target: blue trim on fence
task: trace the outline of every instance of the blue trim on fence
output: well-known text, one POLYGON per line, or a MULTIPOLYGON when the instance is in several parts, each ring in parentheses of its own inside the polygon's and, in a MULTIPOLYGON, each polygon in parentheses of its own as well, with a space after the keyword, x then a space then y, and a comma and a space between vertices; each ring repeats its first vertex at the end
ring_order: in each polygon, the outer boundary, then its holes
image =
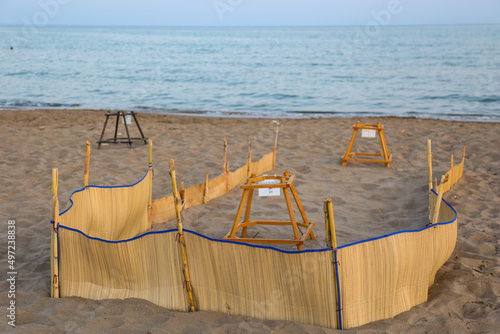
POLYGON ((62 225, 60 225, 60 228, 79 233, 89 239, 108 243, 112 243, 116 244, 119 243, 123 243, 133 241, 135 240, 151 234, 160 234, 172 232, 177 232, 178 230, 177 229, 173 229, 158 231, 150 231, 139 235, 132 238, 121 240, 116 240, 116 241, 99 238, 90 236, 79 230, 62 225))
POLYGON ((335 265, 336 279, 337 287, 336 285, 337 294, 338 298, 337 303, 338 319, 339 329, 342 330, 342 315, 341 310, 342 312, 342 306, 340 288, 339 277, 338 268, 337 249, 335 249, 334 252, 335 265))
MULTIPOLYGON (((196 232, 192 231, 188 229, 184 229, 184 232, 186 232, 202 237, 211 241, 235 244, 258 248, 268 249, 278 251, 284 253, 294 254, 301 253, 320 252, 331 251, 330 248, 319 249, 315 249, 299 251, 288 251, 268 246, 255 245, 251 244, 238 242, 229 240, 217 239, 208 237, 196 232)), ((144 233, 132 238, 121 240, 115 240, 117 241, 102 239, 103 238, 92 237, 81 231, 77 229, 68 227, 63 225, 60 225, 61 228, 71 231, 79 233, 89 239, 109 243, 123 243, 135 240, 151 234, 160 234, 174 232, 178 232, 178 229, 173 229, 158 231, 151 231, 144 233)))
MULTIPOLYGON (((430 225, 427 226, 417 230, 406 230, 395 232, 377 237, 372 238, 359 241, 340 246, 337 247, 337 249, 340 249, 371 241, 377 240, 395 235, 405 233, 411 233, 420 232, 427 229, 438 226, 439 225, 447 225, 452 223, 456 221, 457 217, 457 213, 455 209, 447 202, 443 199, 441 200, 452 209, 455 214, 455 217, 451 220, 447 222, 443 222, 430 225)), ((433 189, 432 191, 437 195, 435 191, 433 189)))
POLYGON ((322 252, 331 251, 331 248, 315 249, 306 250, 298 251, 288 251, 269 246, 256 245, 248 243, 239 242, 230 240, 218 239, 208 237, 201 234, 197 232, 189 230, 190 229, 184 229, 184 231, 188 232, 195 235, 199 236, 211 241, 226 243, 241 245, 242 245, 255 248, 268 249, 276 251, 283 253, 292 254, 304 253, 317 252, 322 252))
MULTIPOLYGON (((316 249, 297 251, 288 251, 269 246, 263 246, 229 240, 217 239, 208 237, 194 231, 187 229, 183 230, 211 241, 236 244, 250 247, 274 250, 283 253, 292 254, 316 252, 320 252, 331 251, 331 248, 316 249)), ((377 237, 372 238, 359 241, 336 247, 336 250, 363 243, 373 241, 399 234, 420 232, 427 229, 440 225, 446 225, 454 222, 457 218, 457 212, 446 200, 442 199, 442 201, 452 209, 456 216, 451 221, 433 224, 417 230, 406 230, 395 232, 377 237)), ((77 232, 90 239, 110 243, 121 243, 135 240, 150 234, 159 234, 177 231, 177 229, 173 229, 160 231, 152 231, 141 234, 135 237, 123 240, 119 240, 115 241, 92 237, 79 230, 61 225, 57 225, 60 227, 72 231, 77 232)), ((88 186, 74 192, 70 197, 71 206, 59 214, 61 215, 68 211, 73 206, 73 202, 71 198, 73 194, 84 190, 89 187, 104 188, 114 188, 131 187, 141 182, 148 174, 152 166, 150 165, 145 175, 137 182, 131 185, 119 186, 88 186)), ((432 188, 432 192, 437 195, 437 193, 432 188)))
POLYGON ((130 185, 112 186, 107 186, 89 185, 85 186, 85 187, 75 191, 70 195, 69 200, 71 204, 68 208, 61 212, 59 215, 60 216, 67 212, 72 207, 74 203, 73 204, 72 196, 76 193, 83 191, 88 188, 106 188, 104 189, 113 188, 125 188, 132 187, 138 184, 144 180, 154 165, 150 165, 149 164, 147 172, 145 174, 140 180, 135 183, 130 185))

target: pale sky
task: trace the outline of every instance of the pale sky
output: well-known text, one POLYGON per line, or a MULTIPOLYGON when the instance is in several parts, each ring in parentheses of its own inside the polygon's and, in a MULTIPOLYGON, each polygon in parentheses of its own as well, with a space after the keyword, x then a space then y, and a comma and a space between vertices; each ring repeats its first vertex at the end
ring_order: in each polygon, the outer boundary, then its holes
POLYGON ((458 24, 500 24, 500 0, 187 0, 47 0, 0 0, 0 24, 18 25, 33 24, 38 26, 51 25, 137 25, 160 26, 307 26, 366 25, 373 21, 381 25, 458 24))

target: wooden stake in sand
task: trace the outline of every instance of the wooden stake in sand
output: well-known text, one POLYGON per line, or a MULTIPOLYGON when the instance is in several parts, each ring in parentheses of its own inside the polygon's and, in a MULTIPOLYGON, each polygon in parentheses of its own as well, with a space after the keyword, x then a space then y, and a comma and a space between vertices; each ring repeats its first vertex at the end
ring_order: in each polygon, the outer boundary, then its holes
POLYGON ((181 202, 181 211, 182 209, 182 203, 184 203, 185 199, 185 193, 184 182, 180 182, 180 190, 179 194, 181 202))
POLYGON ((326 235, 327 247, 334 249, 337 247, 336 237, 334 219, 332 204, 332 199, 328 199, 324 201, 325 224, 326 226, 326 235))
MULTIPOLYGON (((324 202, 325 224, 326 226, 326 242, 328 247, 332 249, 332 259, 333 263, 337 264, 336 257, 336 253, 335 255, 337 245, 335 229, 332 201, 331 199, 326 199, 324 202)), ((340 314, 341 307, 339 301, 339 293, 338 289, 340 285, 339 285, 337 281, 338 277, 337 272, 337 266, 335 266, 335 286, 336 300, 337 310, 340 314)), ((340 315, 337 318, 337 328, 340 329, 340 315)))
POLYGON ((203 204, 206 204, 208 200, 208 194, 209 188, 208 190, 209 177, 209 173, 206 173, 204 188, 203 200, 203 204))
POLYGON ((451 184, 452 186, 457 180, 455 179, 454 170, 454 157, 452 152, 451 154, 451 167, 449 173, 451 184))
POLYGON ((446 174, 441 177, 441 182, 439 186, 439 190, 437 200, 436 198, 436 203, 434 207, 434 211, 433 216, 431 223, 432 224, 436 224, 438 221, 439 213, 444 191, 444 185, 446 178, 446 174))
POLYGON ((250 177, 251 173, 251 163, 252 147, 252 143, 250 139, 249 144, 249 151, 247 167, 247 176, 250 177))
POLYGON ((152 140, 149 140, 149 152, 148 157, 149 155, 148 163, 149 161, 149 166, 151 166, 153 162, 152 155, 153 144, 152 140))
POLYGON ((432 155, 431 144, 431 140, 428 140, 428 178, 429 192, 430 194, 433 188, 432 181, 432 155))
POLYGON ((278 138, 279 126, 277 126, 276 129, 275 141, 273 151, 273 169, 277 168, 276 167, 276 162, 277 148, 278 138))
POLYGON ((84 187, 88 186, 89 182, 89 173, 90 155, 90 141, 87 140, 86 143, 86 157, 85 161, 84 178, 84 187))
POLYGON ((187 253, 183 231, 182 222, 180 212, 180 207, 178 194, 176 181, 174 160, 170 159, 170 173, 172 180, 173 193, 174 203, 178 225, 177 226, 178 228, 179 242, 181 246, 183 260, 184 266, 184 273, 186 284, 186 288, 188 295, 190 306, 190 311, 195 312, 194 301, 193 297, 192 288, 190 281, 189 269, 187 259, 187 253))
POLYGON ((229 168, 228 169, 227 154, 227 148, 228 144, 227 139, 227 135, 225 135, 224 140, 224 152, 223 169, 223 173, 224 173, 228 172, 229 168))
POLYGON ((149 223, 152 224, 153 219, 152 192, 152 180, 153 176, 152 165, 153 164, 152 151, 153 145, 152 140, 149 140, 149 157, 148 161, 149 167, 148 166, 149 172, 150 183, 149 188, 149 199, 148 203, 149 217, 149 223))
POLYGON ((57 238, 58 230, 59 206, 58 195, 57 197, 58 187, 58 169, 54 168, 52 171, 52 221, 51 244, 51 274, 52 280, 51 293, 51 297, 55 298, 59 298, 60 295, 59 290, 59 283, 58 252, 58 236, 57 238))

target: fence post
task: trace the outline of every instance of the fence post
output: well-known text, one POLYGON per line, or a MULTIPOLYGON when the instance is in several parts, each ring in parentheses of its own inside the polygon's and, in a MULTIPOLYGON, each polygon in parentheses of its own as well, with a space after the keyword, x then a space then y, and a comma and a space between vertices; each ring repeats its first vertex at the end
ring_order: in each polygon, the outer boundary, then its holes
POLYGON ((463 174, 463 170, 465 158, 466 147, 464 145, 462 158, 461 165, 459 172, 459 178, 461 178, 463 174))
POLYGON ((433 187, 432 184, 432 159, 431 144, 431 140, 428 140, 428 178, 429 192, 430 194, 433 187))
POLYGON ((434 209, 433 217, 431 223, 432 224, 436 224, 438 221, 439 214, 441 202, 443 197, 444 189, 444 184, 446 176, 446 174, 441 177, 441 182, 439 186, 439 190, 438 195, 434 209))
POLYGON ((332 206, 332 199, 328 199, 324 201, 325 205, 325 209, 324 210, 325 214, 326 232, 326 239, 328 247, 334 249, 337 247, 336 236, 334 221, 333 209, 332 206))
POLYGON ((227 152, 227 148, 228 144, 227 139, 227 135, 225 135, 224 140, 224 150, 223 173, 229 172, 228 171, 227 152))
POLYGON ((149 139, 149 157, 148 161, 149 165, 148 167, 149 187, 149 197, 148 206, 149 214, 149 218, 150 228, 153 220, 152 191, 152 181, 153 175, 152 164, 153 166, 152 151, 153 143, 151 139, 149 139))
POLYGON ((332 201, 331 199, 325 199, 324 202, 324 208, 326 231, 326 237, 327 247, 332 248, 332 260, 335 268, 334 272, 335 282, 335 291, 337 318, 337 328, 342 330, 341 310, 340 285, 338 271, 337 250, 337 246, 335 228, 332 201))
POLYGON ((183 231, 182 222, 180 212, 179 200, 178 196, 176 180, 174 160, 172 158, 170 161, 170 173, 172 180, 173 195, 174 203, 178 225, 177 226, 178 228, 179 242, 181 246, 183 260, 184 266, 184 273, 186 284, 186 288, 188 295, 190 306, 190 311, 195 312, 194 301, 193 297, 192 288, 190 281, 189 269, 187 259, 187 253, 185 241, 183 231))
POLYGON ((250 139, 249 144, 249 152, 248 159, 247 172, 247 176, 250 177, 251 173, 251 163, 252 147, 252 143, 250 139))
POLYGON ((207 202, 209 188, 208 190, 209 174, 210 173, 206 173, 205 181, 204 194, 203 199, 203 203, 206 204, 207 202))
POLYGON ((51 298, 60 298, 59 285, 59 273, 58 258, 59 254, 58 243, 58 231, 59 209, 59 204, 57 192, 58 192, 58 169, 54 168, 52 171, 52 215, 51 248, 51 298))
POLYGON ((86 143, 86 155, 84 173, 84 187, 88 186, 89 182, 89 173, 90 155, 90 141, 87 140, 86 143))
POLYGON ((275 141, 273 151, 273 169, 277 168, 276 167, 276 164, 277 150, 278 136, 279 126, 277 126, 276 129, 275 141))
POLYGON ((185 204, 185 193, 184 182, 180 182, 180 190, 179 194, 180 198, 182 204, 181 204, 181 208, 180 209, 182 210, 183 205, 182 205, 184 202, 185 204))

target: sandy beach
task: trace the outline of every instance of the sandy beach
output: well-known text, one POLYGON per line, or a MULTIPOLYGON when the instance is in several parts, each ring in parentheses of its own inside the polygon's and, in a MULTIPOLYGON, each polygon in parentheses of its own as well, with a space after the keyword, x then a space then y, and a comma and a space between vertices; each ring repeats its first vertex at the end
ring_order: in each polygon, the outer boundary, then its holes
MULTIPOLYGON (((463 178, 444 197, 458 211, 458 240, 452 256, 437 273, 435 283, 430 289, 428 301, 395 317, 344 331, 350 333, 438 333, 494 333, 500 330, 500 260, 499 256, 500 206, 500 123, 465 122, 391 117, 384 118, 262 119, 218 118, 139 114, 138 118, 145 135, 153 141, 153 199, 172 194, 168 159, 175 159, 177 178, 188 187, 204 182, 206 172, 212 178, 222 173, 224 135, 228 135, 228 158, 230 171, 244 165, 248 158, 248 141, 252 140, 252 155, 255 160, 270 152, 274 146, 275 127, 280 125, 275 175, 287 171, 295 175, 295 186, 309 220, 316 222, 316 241, 308 240, 303 249, 325 248, 323 199, 332 198, 338 245, 345 244, 398 231, 421 228, 428 223, 427 140, 432 139, 434 174, 438 177, 450 168, 450 153, 455 154, 455 164, 461 160, 463 147, 467 146, 463 178), (382 122, 389 151, 394 157, 390 169, 382 164, 351 162, 342 168, 340 158, 344 155, 353 132, 352 125, 358 120, 364 123, 382 122)), ((0 299, 4 314, 0 331, 32 333, 333 333, 337 330, 284 321, 272 321, 205 311, 186 313, 171 311, 144 300, 89 300, 81 298, 50 299, 50 263, 51 169, 59 168, 59 198, 61 209, 65 207, 72 192, 83 187, 83 176, 86 140, 91 141, 90 184, 107 186, 133 184, 147 171, 148 147, 142 143, 136 143, 130 148, 125 144, 97 146, 106 111, 78 110, 3 110, 0 131, 1 146, 0 183, 2 191, 0 205, 2 255, 0 265, 4 278, 8 273, 7 251, 8 221, 15 220, 16 232, 16 327, 9 326, 6 314, 9 286, 4 279, 0 285, 0 299)), ((230 230, 241 196, 238 186, 228 194, 182 213, 184 227, 213 238, 221 238, 230 230)), ((287 208, 280 197, 256 201, 253 213, 258 217, 284 217, 287 208)), ((376 140, 357 138, 354 151, 378 152, 381 144, 376 140)), ((292 232, 281 227, 269 227, 259 232, 271 237, 284 237, 292 232)), ((175 228, 175 219, 152 227, 156 229, 175 228)), ((108 126, 105 138, 112 136, 112 127, 108 126)), ((136 126, 132 123, 132 135, 137 137, 136 126)), ((292 246, 286 244, 282 249, 293 250, 292 246)), ((118 132, 126 134, 121 124, 118 132)))

